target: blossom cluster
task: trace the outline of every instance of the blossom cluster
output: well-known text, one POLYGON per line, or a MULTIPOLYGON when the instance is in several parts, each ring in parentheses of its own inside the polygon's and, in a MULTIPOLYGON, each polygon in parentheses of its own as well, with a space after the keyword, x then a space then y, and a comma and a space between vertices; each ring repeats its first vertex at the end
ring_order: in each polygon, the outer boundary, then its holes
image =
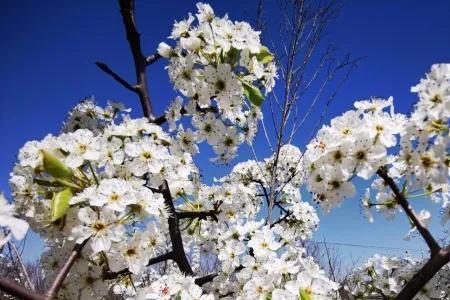
MULTIPOLYGON (((373 297, 379 297, 385 299, 395 298, 402 288, 421 268, 425 262, 407 257, 403 258, 374 255, 360 267, 350 275, 344 288, 352 297, 352 299, 367 299, 373 297)), ((448 299, 450 296, 450 280, 447 275, 450 271, 450 264, 442 268, 419 292, 413 299, 416 300, 439 299, 448 299)))
MULTIPOLYGON (((142 275, 149 259, 165 251, 167 234, 166 225, 168 214, 167 206, 159 187, 167 181, 174 192, 179 185, 187 185, 198 177, 196 168, 193 164, 190 154, 182 151, 177 144, 159 126, 149 123, 147 119, 130 119, 128 115, 116 116, 110 120, 101 119, 97 112, 109 110, 97 107, 90 101, 85 101, 76 107, 66 124, 77 124, 77 129, 72 132, 62 132, 59 136, 48 135, 42 141, 28 141, 19 152, 18 161, 11 175, 10 181, 15 199, 16 209, 30 224, 33 230, 41 235, 48 247, 50 256, 59 255, 57 249, 61 247, 65 249, 74 241, 80 244, 87 240, 88 244, 85 248, 86 261, 90 262, 88 269, 78 268, 72 269, 69 277, 74 279, 80 276, 80 272, 96 270, 100 272, 106 263, 111 272, 127 269, 133 274, 142 275)), ((65 295, 68 299, 72 299, 70 295, 79 292, 68 289, 65 295)))
MULTIPOLYGON (((414 196, 418 189, 443 206, 443 224, 450 220, 448 140, 448 119, 450 107, 450 64, 434 65, 428 76, 412 89, 421 98, 410 118, 394 112, 393 99, 372 99, 355 103, 355 108, 332 120, 330 125, 323 126, 304 154, 294 145, 284 144, 268 158, 237 163, 229 174, 208 185, 201 181, 201 175, 192 158, 199 153, 198 143, 206 141, 218 155, 212 161, 226 162, 236 156, 238 146, 245 141, 251 144, 262 116, 260 106, 265 94, 272 90, 277 76, 273 55, 260 42, 259 33, 244 22, 233 22, 227 17, 217 17, 209 4, 197 3, 198 13, 174 24, 170 38, 176 42, 174 48, 161 42, 157 52, 169 61, 168 74, 175 87, 189 102, 178 96, 165 111, 168 131, 156 121, 145 118, 132 119, 122 104, 110 102, 106 108, 98 107, 90 98, 73 108, 59 135, 48 135, 41 140, 27 142, 20 151, 10 179, 15 203, 14 208, 0 196, 0 226, 8 226, 15 237, 20 239, 26 228, 24 221, 15 219, 12 212, 19 214, 47 244, 41 259, 45 276, 51 277, 64 263, 74 245, 86 245, 68 276, 59 295, 61 299, 106 299, 109 292, 131 299, 308 299, 337 299, 339 286, 331 280, 312 258, 308 257, 301 243, 311 238, 320 223, 315 208, 301 198, 301 188, 305 186, 324 210, 329 211, 356 192, 352 178, 370 179, 382 168, 401 186, 406 197, 414 196), (193 276, 182 274, 175 259, 172 231, 174 221, 193 274, 198 277, 214 272, 215 278, 200 287, 193 276), (161 263, 149 262, 167 254, 174 255, 161 263), (181 120, 182 115, 189 115, 191 126, 181 120)), ((410 260, 375 256, 354 274, 345 288, 357 299, 380 295, 388 298, 396 295, 423 263, 410 260)), ((390 219, 398 208, 397 200, 381 179, 376 179, 366 193, 362 204, 370 221, 370 209, 374 207, 390 219), (371 201, 371 190, 376 190, 377 204, 371 201)), ((444 297, 449 296, 428 285, 419 297, 444 297)), ((431 214, 424 209, 417 216, 425 227, 431 222, 431 214)), ((448 287, 447 279, 437 276, 431 284, 448 287)), ((407 237, 416 232, 413 226, 407 237)))
POLYGON ((77 105, 66 122, 66 130, 57 136, 49 135, 42 140, 27 142, 21 150, 10 180, 18 212, 29 221, 33 230, 41 235, 48 247, 42 258, 46 276, 50 276, 61 267, 75 244, 88 243, 75 267, 71 270, 60 295, 64 299, 81 298, 86 299, 102 297, 109 291, 138 299, 169 299, 176 296, 189 299, 229 294, 231 298, 245 299, 252 297, 289 299, 304 293, 326 298, 333 294, 337 288, 305 253, 299 242, 311 237, 319 222, 313 206, 301 200, 299 188, 303 183, 301 164, 302 154, 296 146, 284 145, 278 155, 276 168, 273 173, 275 155, 263 161, 251 161, 240 163, 227 175, 211 186, 202 184, 190 153, 160 127, 151 123, 146 119, 131 119, 122 106, 110 119, 100 117, 106 111, 114 111, 111 105, 103 110, 88 99, 77 105), (193 278, 181 275, 175 264, 169 262, 163 277, 158 276, 159 265, 147 267, 149 260, 167 252, 170 239, 167 224, 171 212, 166 205, 173 205, 177 213, 213 212, 203 218, 181 219, 181 232, 186 252, 195 274, 204 274, 206 264, 215 259, 221 272, 212 283, 201 288, 193 283, 193 278), (260 213, 266 209, 269 193, 273 193, 279 217, 276 226, 265 224, 260 213), (172 198, 166 200, 159 187, 167 183, 172 198), (279 268, 272 268, 275 259, 279 268), (111 279, 107 274, 119 274, 111 279), (240 284, 244 278, 249 281, 245 284, 240 284))
POLYGON ((262 116, 259 108, 264 98, 262 90, 267 94, 273 89, 277 75, 276 65, 273 61, 273 55, 260 43, 259 32, 253 30, 247 22, 233 22, 226 16, 221 18, 215 15, 213 10, 208 4, 198 3, 196 18, 191 14, 184 20, 175 23, 170 38, 176 41, 176 46, 172 47, 163 42, 159 44, 158 53, 169 60, 168 73, 174 87, 190 100, 185 106, 183 98, 177 97, 166 112, 166 117, 172 130, 178 129, 176 123, 181 117, 181 113, 194 115, 192 122, 196 130, 193 132, 189 129, 185 131, 181 126, 178 131, 179 138, 184 142, 191 152, 199 152, 192 143, 205 141, 213 147, 218 157, 214 160, 220 162, 229 160, 235 156, 237 146, 245 140, 251 142, 256 133, 257 123, 262 116))
POLYGON ((402 131, 406 121, 406 117, 400 114, 395 114, 393 110, 393 101, 391 97, 387 100, 373 99, 354 103, 356 110, 351 110, 338 117, 334 118, 329 126, 325 125, 320 129, 315 139, 308 145, 305 155, 305 166, 307 170, 307 187, 313 193, 317 202, 327 211, 339 206, 344 198, 354 196, 355 188, 351 180, 356 176, 368 180, 375 174, 378 168, 388 163, 388 148, 394 147, 397 143, 397 135, 402 131))
MULTIPOLYGON (((327 211, 340 205, 343 199, 354 195, 356 189, 351 181, 355 176, 368 180, 382 167, 386 167, 388 174, 402 190, 403 195, 407 198, 429 196, 434 203, 440 203, 442 208, 441 224, 445 225, 450 218, 449 183, 449 163, 448 158, 449 138, 450 76, 450 64, 437 64, 432 66, 430 73, 410 90, 419 94, 419 100, 410 117, 394 113, 392 98, 387 100, 375 99, 355 103, 355 108, 332 120, 330 126, 323 126, 315 138, 308 146, 305 155, 305 166, 307 170, 307 187, 315 196, 316 201, 327 211)), ((390 220, 394 218, 396 212, 401 209, 390 188, 379 178, 374 180, 363 196, 362 206, 369 221, 373 221, 371 210, 374 208, 390 220)), ((431 223, 431 214, 425 209, 416 214, 424 227, 431 223)), ((416 231, 414 225, 404 238, 409 239, 416 231)))

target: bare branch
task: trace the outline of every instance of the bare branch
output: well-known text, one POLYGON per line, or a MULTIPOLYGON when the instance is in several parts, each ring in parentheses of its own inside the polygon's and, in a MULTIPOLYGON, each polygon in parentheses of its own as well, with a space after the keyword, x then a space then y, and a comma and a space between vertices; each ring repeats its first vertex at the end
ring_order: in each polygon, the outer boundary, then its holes
POLYGON ((212 273, 214 274, 211 274, 201 277, 195 279, 195 284, 201 286, 206 283, 211 282, 214 278, 218 276, 218 274, 216 273, 212 273))
POLYGON ((43 295, 41 295, 29 290, 22 286, 17 284, 14 282, 2 277, 0 277, 0 289, 9 294, 24 300, 47 300, 47 298, 43 295))
POLYGON ((95 64, 103 71, 108 74, 114 79, 127 89, 131 91, 136 92, 136 86, 134 86, 129 83, 113 71, 104 63, 102 62, 96 62, 95 64))
POLYGON ((140 35, 136 27, 134 15, 134 0, 119 0, 120 10, 125 27, 126 35, 132 54, 134 62, 136 75, 136 92, 139 97, 144 114, 150 120, 154 118, 153 111, 148 91, 147 84, 146 66, 149 64, 146 57, 143 55, 140 40, 140 35))
POLYGON ((221 211, 214 210, 211 210, 207 211, 177 211, 176 213, 179 219, 186 219, 184 218, 194 219, 196 218, 205 220, 208 218, 206 217, 211 217, 213 220, 218 221, 217 216, 220 212, 221 211))

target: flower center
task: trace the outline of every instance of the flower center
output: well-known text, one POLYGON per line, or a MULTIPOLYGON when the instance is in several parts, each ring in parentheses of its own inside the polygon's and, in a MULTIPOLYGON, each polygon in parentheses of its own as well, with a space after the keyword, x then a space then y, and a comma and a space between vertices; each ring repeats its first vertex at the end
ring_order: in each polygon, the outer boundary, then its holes
POLYGON ((133 248, 131 248, 127 250, 126 253, 127 256, 135 256, 136 254, 136 250, 133 248))
POLYGON ((97 222, 93 224, 92 225, 91 227, 97 232, 99 232, 105 229, 106 228, 105 224, 97 222))
POLYGON ((113 192, 110 197, 110 198, 112 201, 116 201, 119 200, 120 196, 119 198, 119 195, 114 192, 113 192))
POLYGON ((355 153, 355 158, 358 160, 365 160, 366 156, 366 155, 365 151, 359 150, 361 151, 359 151, 355 153))
POLYGON ((152 156, 150 152, 143 152, 142 155, 143 158, 147 160, 150 159, 151 159, 152 156))
POLYGON ((221 91, 225 89, 226 85, 224 81, 222 80, 217 80, 215 83, 215 88, 219 91, 221 91))

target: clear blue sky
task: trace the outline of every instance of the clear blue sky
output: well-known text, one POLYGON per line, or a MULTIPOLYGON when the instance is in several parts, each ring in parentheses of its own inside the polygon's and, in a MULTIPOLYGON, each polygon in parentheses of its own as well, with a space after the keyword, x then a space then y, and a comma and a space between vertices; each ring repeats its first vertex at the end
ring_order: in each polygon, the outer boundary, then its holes
MULTIPOLYGON (((108 99, 120 100, 132 107, 137 117, 140 113, 136 98, 96 68, 94 61, 103 60, 125 78, 133 78, 132 62, 124 34, 117 3, 113 1, 25 1, 3 0, 0 4, 2 15, 0 19, 0 85, 1 89, 0 132, 2 139, 0 173, 0 189, 9 194, 8 177, 19 149, 27 140, 40 139, 48 133, 57 133, 68 110, 82 98, 92 95, 102 104, 108 99)), ((450 26, 448 20, 450 1, 388 0, 359 1, 353 0, 346 3, 340 14, 327 31, 326 41, 335 43, 342 53, 351 52, 353 56, 368 56, 350 78, 331 107, 326 120, 350 108, 353 101, 371 96, 394 96, 397 110, 405 113, 409 111, 416 97, 408 91, 429 68, 433 63, 450 62, 450 26)), ((420 249, 425 247, 419 237, 410 242, 404 242, 402 238, 409 228, 405 218, 400 217, 399 221, 388 222, 380 217, 371 225, 359 214, 358 197, 346 200, 343 207, 321 218, 321 227, 315 239, 337 242, 420 249)), ((195 12, 195 1, 137 1, 137 19, 145 51, 150 54, 169 35, 174 19, 183 19, 189 11, 195 12)), ((164 67, 165 63, 160 61, 149 69, 150 91, 157 112, 162 112, 168 100, 176 95, 169 82, 164 67)), ((256 1, 210 1, 218 14, 228 13, 233 20, 253 20, 256 1)), ((206 163, 207 159, 199 159, 199 165, 206 177, 225 175, 227 168, 212 167, 206 163)), ((341 252, 347 256, 366 256, 381 250, 341 247, 341 252)), ((35 257, 40 248, 36 237, 32 237, 24 253, 27 258, 35 257)), ((275 1, 266 0, 269 9, 265 16, 271 21, 275 1)), ((298 145, 304 145, 309 134, 306 130, 296 141, 298 145)), ((441 232, 436 214, 432 229, 437 232, 441 232)), ((248 149, 242 149, 242 158, 249 158, 248 149)), ((421 202, 418 207, 426 206, 425 200, 417 200, 421 202)), ((386 251, 387 253, 402 254, 402 251, 386 251)))

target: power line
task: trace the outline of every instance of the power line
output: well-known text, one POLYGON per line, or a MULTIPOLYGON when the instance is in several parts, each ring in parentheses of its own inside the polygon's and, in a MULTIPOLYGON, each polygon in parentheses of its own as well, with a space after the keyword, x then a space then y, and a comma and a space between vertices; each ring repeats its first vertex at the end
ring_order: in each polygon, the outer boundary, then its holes
POLYGON ((318 241, 312 240, 312 242, 319 244, 326 244, 340 246, 352 247, 363 248, 384 249, 382 250, 397 250, 415 252, 419 252, 423 253, 424 252, 428 252, 428 250, 417 249, 411 248, 389 247, 390 246, 369 245, 359 244, 346 243, 338 242, 330 242, 318 241))

